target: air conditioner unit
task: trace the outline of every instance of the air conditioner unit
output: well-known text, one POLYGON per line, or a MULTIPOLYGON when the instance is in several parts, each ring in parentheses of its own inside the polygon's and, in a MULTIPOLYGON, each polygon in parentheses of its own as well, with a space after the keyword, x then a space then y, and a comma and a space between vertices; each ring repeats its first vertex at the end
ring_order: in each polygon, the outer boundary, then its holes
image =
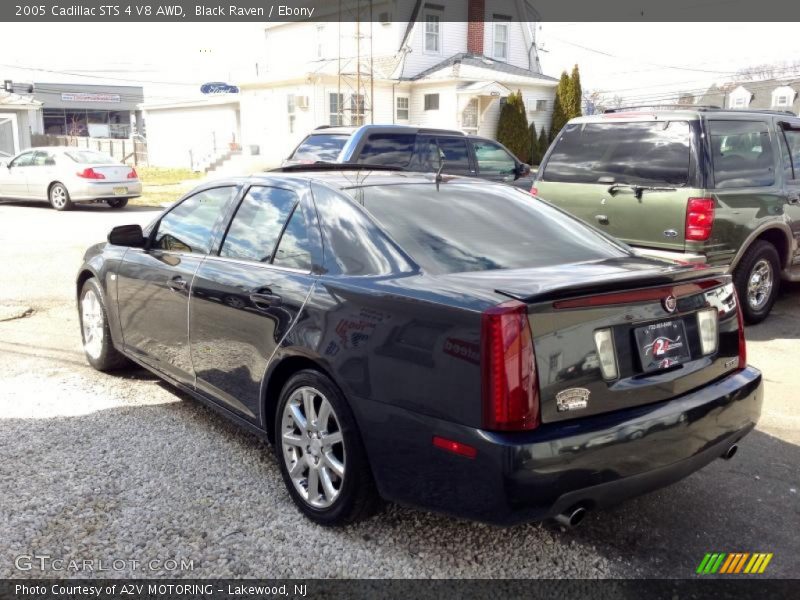
POLYGON ((309 106, 309 96, 297 96, 295 99, 295 104, 298 108, 303 109, 307 109, 309 106))

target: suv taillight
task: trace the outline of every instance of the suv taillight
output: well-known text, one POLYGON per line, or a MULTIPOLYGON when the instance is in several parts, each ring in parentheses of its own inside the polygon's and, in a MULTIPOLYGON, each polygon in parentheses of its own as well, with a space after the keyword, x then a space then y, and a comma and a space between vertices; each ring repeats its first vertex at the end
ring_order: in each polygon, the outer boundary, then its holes
POLYGON ((685 227, 685 239, 693 241, 705 241, 709 239, 711 234, 714 218, 714 200, 711 198, 689 198, 687 203, 685 227))
POLYGON ((483 405, 483 427, 490 430, 532 430, 540 424, 539 394, 532 334, 528 321, 526 305, 517 301, 510 301, 489 309, 482 314, 481 344, 482 395, 483 405))
POLYGON ((105 176, 103 174, 96 171, 90 167, 83 169, 85 170, 76 173, 77 176, 82 178, 89 179, 105 179, 105 176))
POLYGON ((738 370, 746 369, 747 363, 746 340, 745 335, 745 326, 743 314, 737 291, 736 293, 738 327, 739 327, 738 336, 738 353, 739 357, 738 370))

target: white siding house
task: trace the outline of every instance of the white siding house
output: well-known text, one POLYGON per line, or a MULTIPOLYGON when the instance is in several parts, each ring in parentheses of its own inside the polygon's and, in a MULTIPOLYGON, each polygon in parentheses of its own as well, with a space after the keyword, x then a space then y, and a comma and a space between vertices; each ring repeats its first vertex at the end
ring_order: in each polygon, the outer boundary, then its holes
MULTIPOLYGON (((375 20, 367 22, 298 22, 276 23, 265 26, 264 57, 258 61, 258 74, 250 80, 235 82, 242 92, 236 96, 239 117, 237 134, 245 155, 240 160, 242 170, 279 164, 312 129, 325 125, 402 124, 454 129, 494 138, 502 99, 517 90, 521 90, 530 119, 539 128, 549 127, 558 80, 542 74, 535 48, 533 15, 521 11, 529 10, 529 3, 518 0, 467 0, 403 3, 375 0, 371 8, 375 20), (409 15, 392 15, 391 11, 399 11, 409 9, 409 15)), ((173 110, 170 117, 159 120, 156 113, 172 109, 158 105, 145 111, 151 148, 156 145, 153 137, 168 137, 154 132, 156 124, 182 123, 173 110)), ((195 137, 208 128, 199 118, 192 133, 195 137)), ((335 15, 337 3, 329 3, 330 17, 335 15)), ((184 148, 178 161, 185 161, 189 152, 184 148)))

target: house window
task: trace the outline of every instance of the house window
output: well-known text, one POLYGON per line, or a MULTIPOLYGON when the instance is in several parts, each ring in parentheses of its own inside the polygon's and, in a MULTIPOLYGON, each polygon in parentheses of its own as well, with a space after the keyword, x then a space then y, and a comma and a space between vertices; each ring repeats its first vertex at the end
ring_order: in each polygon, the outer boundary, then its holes
POLYGON ((409 121, 409 97, 405 96, 398 96, 396 99, 396 121, 409 121))
POLYGON ((343 94, 331 93, 329 95, 329 124, 332 126, 342 126, 342 116, 341 112, 343 104, 343 94))
POLYGON ((295 94, 287 94, 287 102, 288 124, 288 128, 290 133, 294 133, 295 119, 295 94))
POLYGON ((316 25, 316 58, 319 59, 323 58, 324 54, 324 37, 325 25, 316 25))
POLYGON ((744 108, 746 105, 746 100, 745 98, 740 96, 741 97, 732 98, 732 107, 735 108, 744 108))
POLYGON ((781 94, 776 96, 775 95, 774 106, 788 106, 789 104, 789 96, 785 94, 781 94))
POLYGON ((547 110, 547 100, 536 100, 535 110, 538 112, 542 112, 547 110))
POLYGON ((350 111, 351 115, 350 124, 354 126, 359 126, 364 124, 365 120, 364 116, 365 112, 365 105, 364 96, 360 95, 354 94, 350 96, 350 111))
POLYGON ((428 13, 425 18, 424 41, 424 48, 425 52, 436 53, 440 53, 440 32, 441 25, 439 15, 428 13))
POLYGON ((424 94, 424 110, 428 111, 433 110, 439 110, 439 94, 438 93, 434 94, 424 94))
POLYGON ((496 22, 494 24, 494 57, 499 59, 506 60, 508 57, 508 23, 504 22, 500 23, 496 22))

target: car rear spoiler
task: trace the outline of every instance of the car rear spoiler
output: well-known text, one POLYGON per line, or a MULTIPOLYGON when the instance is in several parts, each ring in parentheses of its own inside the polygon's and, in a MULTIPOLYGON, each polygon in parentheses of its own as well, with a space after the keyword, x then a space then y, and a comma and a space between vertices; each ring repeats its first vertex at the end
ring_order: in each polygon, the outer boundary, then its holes
POLYGON ((589 295, 593 296, 608 293, 636 289, 670 286, 677 284, 716 281, 722 284, 731 278, 726 273, 725 267, 708 267, 704 265, 691 264, 675 268, 654 270, 647 272, 634 272, 624 276, 608 278, 609 277, 580 281, 573 284, 546 286, 533 286, 529 289, 494 289, 497 293, 528 304, 552 301, 589 295))
POLYGON ((402 167, 387 165, 380 165, 353 163, 342 163, 316 162, 314 163, 289 165, 270 169, 269 172, 286 172, 309 171, 352 171, 361 170, 384 171, 405 171, 406 169, 402 167))

